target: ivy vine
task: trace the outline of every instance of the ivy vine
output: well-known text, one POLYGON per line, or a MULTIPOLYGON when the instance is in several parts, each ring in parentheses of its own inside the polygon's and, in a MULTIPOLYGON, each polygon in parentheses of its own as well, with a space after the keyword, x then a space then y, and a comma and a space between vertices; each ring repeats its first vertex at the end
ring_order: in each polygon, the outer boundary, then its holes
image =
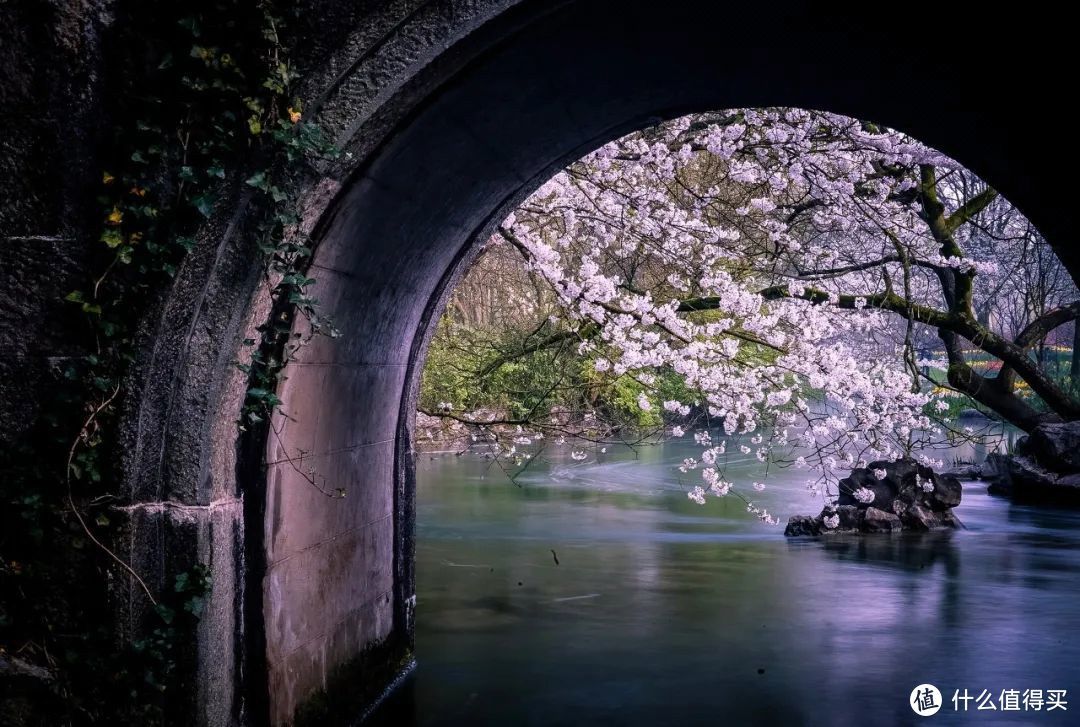
POLYGON ((109 40, 110 95, 105 98, 113 128, 102 158, 108 161, 96 185, 100 226, 86 283, 64 297, 77 335, 71 355, 56 361, 55 378, 34 425, 16 446, 3 453, 0 526, 0 656, 9 653, 46 666, 56 676, 48 684, 44 724, 162 722, 169 694, 181 694, 177 664, 187 650, 211 583, 206 567, 195 562, 158 594, 108 545, 126 525, 111 506, 119 500, 117 425, 143 316, 160 302, 222 202, 246 202, 244 233, 252 235, 262 258, 272 314, 255 339, 248 339, 249 359, 237 364, 250 380, 238 426, 264 426, 282 403, 275 393, 283 368, 311 336, 336 333, 308 291, 315 281, 306 274, 313 248, 299 230, 297 191, 312 159, 338 155, 317 126, 304 118, 303 102, 293 94, 297 78, 281 38, 284 13, 270 0, 198 0, 187 3, 123 1, 118 4, 116 30, 109 40), (126 570, 146 594, 153 620, 123 652, 116 652, 110 587, 116 567, 126 570), (304 334, 293 333, 297 315, 308 319, 304 334))

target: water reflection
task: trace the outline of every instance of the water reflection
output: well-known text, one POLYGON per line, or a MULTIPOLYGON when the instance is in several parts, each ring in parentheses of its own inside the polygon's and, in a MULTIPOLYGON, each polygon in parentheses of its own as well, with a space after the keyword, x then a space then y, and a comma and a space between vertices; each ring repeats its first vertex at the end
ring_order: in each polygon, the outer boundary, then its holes
MULTIPOLYGON (((580 464, 558 460, 529 472, 517 488, 478 458, 443 458, 421 461, 417 549, 418 600, 417 673, 378 716, 383 724, 448 725, 655 724, 909 724, 917 719, 906 703, 915 684, 933 682, 950 698, 954 689, 1067 689, 1080 700, 1080 611, 1080 514, 1016 506, 988 496, 980 483, 967 485, 958 514, 968 528, 964 531, 864 538, 784 539, 780 529, 759 525, 734 498, 698 507, 687 500, 673 465, 688 454, 684 445, 665 445, 633 453, 609 451, 602 462, 580 464)), ((783 517, 821 507, 806 495, 800 475, 773 476, 761 503, 783 517)), ((1068 724, 1080 708, 1004 720, 994 713, 952 714, 951 703, 933 718, 938 724, 1068 724)))
MULTIPOLYGON (((921 571, 940 563, 948 576, 959 575, 959 553, 953 543, 954 531, 939 531, 927 533, 904 533, 893 537, 875 538, 845 535, 830 537, 814 543, 814 547, 821 547, 823 551, 843 561, 856 562, 878 567, 897 568, 908 571, 921 571)), ((800 545, 793 540, 790 547, 796 548, 800 545)))

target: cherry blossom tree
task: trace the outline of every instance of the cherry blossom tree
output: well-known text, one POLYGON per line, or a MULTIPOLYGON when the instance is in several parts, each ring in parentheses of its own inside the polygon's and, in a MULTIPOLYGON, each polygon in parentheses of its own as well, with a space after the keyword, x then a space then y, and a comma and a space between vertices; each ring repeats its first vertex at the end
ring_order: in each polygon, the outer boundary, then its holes
MULTIPOLYGON (((938 425, 933 414, 949 407, 934 395, 946 388, 968 397, 1026 431, 1041 422, 1080 418, 1080 401, 1029 352, 1049 334, 1080 316, 1080 299, 1072 282, 1058 279, 1053 305, 1030 308, 1023 325, 1006 331, 978 310, 1024 294, 1008 264, 1024 244, 1049 256, 1028 222, 988 186, 956 162, 896 131, 832 114, 794 109, 761 109, 687 116, 613 141, 566 168, 540 188, 498 228, 499 238, 519 252, 529 271, 550 286, 557 308, 519 356, 571 343, 598 377, 634 380, 641 388, 638 405, 684 415, 695 409, 718 421, 725 435, 744 435, 761 462, 813 467, 827 481, 855 465, 916 455, 938 425), (659 399, 655 384, 662 372, 675 372, 684 386, 683 398, 659 399), (981 374, 972 364, 972 355, 998 363, 981 374)), ((696 501, 733 490, 720 464, 727 444, 699 431, 700 457, 684 463, 703 478, 689 494, 696 501)))

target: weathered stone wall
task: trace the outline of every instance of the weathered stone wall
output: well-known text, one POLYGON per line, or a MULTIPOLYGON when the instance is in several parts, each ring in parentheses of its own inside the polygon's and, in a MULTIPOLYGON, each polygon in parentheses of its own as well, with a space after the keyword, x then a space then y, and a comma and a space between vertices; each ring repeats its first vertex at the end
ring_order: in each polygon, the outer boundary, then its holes
MULTIPOLYGON (((386 401, 368 405, 369 418, 344 405, 322 416, 308 416, 302 374, 283 391, 298 422, 284 436, 299 432, 316 458, 320 474, 345 485, 350 497, 333 501, 316 494, 278 454, 288 439, 266 443, 270 469, 244 468, 238 452, 236 422, 246 386, 235 367, 243 337, 251 337, 269 309, 258 288, 259 258, 242 234, 243 198, 216 213, 170 289, 142 324, 140 355, 129 380, 121 435, 124 479, 116 514, 125 516, 127 540, 115 546, 156 591, 196 561, 211 565, 214 582, 198 638, 197 691, 179 714, 206 724, 289 720, 292 710, 354 656, 387 640, 400 620, 399 596, 412 591, 395 580, 397 441, 405 361, 387 369, 394 377, 353 384, 354 402, 370 398, 370 387, 386 392, 386 401), (351 437, 374 458, 336 472, 320 442, 351 437), (266 559, 265 579, 251 563, 266 559)), ((60 299, 86 278, 86 252, 96 234, 93 193, 102 173, 96 146, 110 122, 105 105, 105 42, 115 23, 113 2, 10 2, 0 7, 0 109, 5 129, 0 158, 10 182, 0 206, 0 328, 5 354, 0 360, 0 441, 12 440, 32 419, 55 356, 81 355, 80 326, 60 299)), ((304 202, 309 226, 316 222, 346 176, 379 142, 379 132, 362 130, 367 125, 385 131, 410 107, 406 102, 372 122, 393 95, 449 45, 480 23, 499 3, 349 2, 308 2, 289 32, 305 74, 304 95, 308 109, 324 108, 323 122, 352 158, 311 181, 304 202)), ((121 580, 115 595, 121 632, 136 638, 144 603, 138 588, 121 580)))
POLYGON ((110 23, 111 0, 80 0, 67 3, 14 0, 0 4, 0 169, 4 170, 4 188, 0 198, 0 340, 4 349, 0 361, 0 444, 10 442, 33 419, 37 388, 42 385, 50 356, 64 355, 73 349, 66 340, 61 297, 69 291, 84 259, 88 182, 95 179, 95 149, 101 116, 102 36, 110 23))

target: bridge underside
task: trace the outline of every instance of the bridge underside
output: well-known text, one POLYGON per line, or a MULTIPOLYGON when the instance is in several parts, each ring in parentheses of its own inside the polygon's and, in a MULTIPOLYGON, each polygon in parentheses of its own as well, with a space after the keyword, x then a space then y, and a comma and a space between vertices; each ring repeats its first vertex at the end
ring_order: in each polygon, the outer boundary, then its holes
MULTIPOLYGON (((627 131, 694 110, 782 104, 825 109, 899 128, 958 159, 995 185, 1041 227, 1077 278, 1080 255, 1071 240, 1071 190, 1057 181, 1076 153, 1055 132, 1056 99, 1034 82, 1069 62, 1046 19, 1018 7, 1007 15, 954 8, 904 12, 886 22, 790 3, 763 7, 688 0, 567 2, 462 1, 373 3, 361 12, 327 0, 311 3, 305 21, 316 42, 305 92, 320 120, 353 156, 310 181, 304 212, 318 242, 312 270, 317 296, 343 336, 317 339, 290 368, 279 393, 289 414, 259 452, 238 452, 235 425, 245 384, 231 364, 268 309, 258 292, 255 258, 224 222, 206 234, 153 322, 136 373, 141 393, 127 420, 129 495, 134 524, 128 550, 142 571, 161 581, 184 558, 212 563, 215 585, 200 636, 198 720, 210 724, 289 720, 304 702, 361 663, 374 687, 410 647, 413 609, 413 480, 410 438, 416 383, 432 323, 475 246, 513 206, 566 162, 627 131), (345 498, 328 498, 307 480, 310 467, 324 488, 345 488, 345 498)), ((32 371, 57 344, 19 340, 19 366, 32 371)), ((4 305, 8 318, 46 315, 47 306, 4 305)), ((17 251, 18 270, 47 262, 26 244, 17 251)))

